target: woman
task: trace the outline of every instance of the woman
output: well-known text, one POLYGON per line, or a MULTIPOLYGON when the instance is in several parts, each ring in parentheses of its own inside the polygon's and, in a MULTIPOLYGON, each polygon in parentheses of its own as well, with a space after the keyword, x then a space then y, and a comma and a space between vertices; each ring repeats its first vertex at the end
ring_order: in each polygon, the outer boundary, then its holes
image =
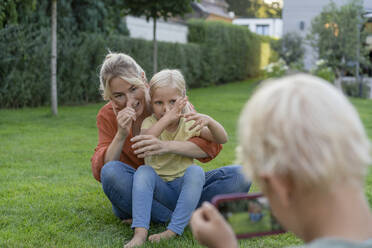
MULTIPOLYGON (((175 141, 161 141, 152 135, 139 135, 142 121, 150 115, 148 88, 145 72, 130 56, 123 54, 110 53, 106 57, 100 71, 100 88, 104 99, 110 101, 101 108, 97 116, 98 138, 98 144, 91 160, 93 174, 96 179, 102 183, 103 190, 111 202, 114 214, 121 219, 126 220, 131 219, 132 209, 132 186, 133 174, 138 167, 144 164, 143 158, 147 156, 171 153, 197 158, 202 162, 211 161, 219 152, 222 146, 196 137, 183 142, 175 141)), ((205 173, 205 182, 199 203, 210 200, 214 195, 235 192, 248 192, 250 185, 240 173, 240 166, 226 166, 205 173)), ((151 213, 151 219, 156 222, 166 222, 170 219, 174 206, 170 206, 157 200, 166 198, 161 193, 155 190, 151 213)), ((138 238, 143 238, 139 233, 138 238)))
MULTIPOLYGON (((322 247, 335 248, 347 247, 352 248, 363 248, 372 247, 372 216, 364 190, 364 183, 368 167, 371 162, 370 143, 356 110, 344 96, 326 81, 309 75, 302 74, 282 78, 265 83, 252 97, 243 111, 240 119, 241 157, 250 176, 257 181, 270 203, 273 213, 281 224, 288 230, 292 232, 306 243, 303 247, 312 248, 322 247)), ((195 211, 190 222, 194 236, 202 244, 210 248, 227 247, 238 247, 238 243, 230 226, 211 204, 204 203, 202 207, 195 211)))

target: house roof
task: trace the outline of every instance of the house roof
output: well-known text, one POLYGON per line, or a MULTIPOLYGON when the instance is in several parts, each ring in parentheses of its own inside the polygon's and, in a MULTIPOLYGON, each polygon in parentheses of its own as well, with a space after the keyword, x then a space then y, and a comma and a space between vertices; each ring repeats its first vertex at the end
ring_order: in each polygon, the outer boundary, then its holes
POLYGON ((366 7, 364 17, 367 18, 372 18, 372 7, 371 9, 367 8, 366 7))
POLYGON ((192 2, 192 6, 195 10, 203 13, 204 14, 212 14, 223 17, 227 18, 232 19, 227 12, 227 8, 228 6, 226 2, 224 1, 207 1, 205 0, 200 3, 198 2, 192 2))

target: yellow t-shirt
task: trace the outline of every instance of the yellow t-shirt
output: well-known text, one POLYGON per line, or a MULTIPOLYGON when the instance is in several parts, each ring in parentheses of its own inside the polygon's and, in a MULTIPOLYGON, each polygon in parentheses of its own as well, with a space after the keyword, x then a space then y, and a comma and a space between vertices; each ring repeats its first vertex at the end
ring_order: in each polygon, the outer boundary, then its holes
MULTIPOLYGON (((171 181, 177 178, 182 176, 187 168, 188 167, 193 164, 193 159, 191 158, 175 154, 166 154, 162 155, 157 155, 145 157, 145 164, 151 166, 163 180, 167 181, 171 181)), ((195 136, 200 136, 200 131, 195 132, 195 128, 189 131, 189 128, 193 125, 194 121, 185 122, 185 118, 180 118, 179 124, 177 129, 175 132, 171 132, 164 130, 159 137, 160 140, 167 141, 185 141, 195 136)), ((141 129, 147 129, 154 125, 157 121, 153 115, 148 117, 144 120, 142 124, 141 129)))

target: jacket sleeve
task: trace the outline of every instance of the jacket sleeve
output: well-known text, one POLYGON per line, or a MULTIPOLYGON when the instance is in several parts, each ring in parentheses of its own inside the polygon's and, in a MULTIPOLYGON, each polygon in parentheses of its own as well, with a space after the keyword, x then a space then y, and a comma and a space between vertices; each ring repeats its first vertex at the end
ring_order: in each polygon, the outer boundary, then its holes
POLYGON ((100 176, 101 170, 104 164, 104 162, 105 154, 115 135, 116 131, 115 132, 115 127, 110 123, 111 122, 102 116, 103 115, 98 114, 97 117, 98 139, 98 144, 91 159, 91 165, 92 171, 94 178, 98 181, 100 181, 100 176))
POLYGON ((210 161, 216 157, 222 149, 222 145, 209 141, 206 140, 199 137, 192 137, 194 138, 190 138, 188 141, 192 142, 201 148, 208 156, 209 157, 203 158, 199 158, 198 160, 203 163, 209 162, 210 161))
MULTIPOLYGON (((208 156, 209 157, 203 158, 196 159, 203 163, 206 163, 210 161, 216 157, 222 149, 222 145, 209 141, 206 140, 199 137, 192 137, 194 138, 190 138, 188 141, 192 142, 201 148, 208 156)), ((190 105, 193 111, 197 112, 192 104, 189 102, 190 105)))

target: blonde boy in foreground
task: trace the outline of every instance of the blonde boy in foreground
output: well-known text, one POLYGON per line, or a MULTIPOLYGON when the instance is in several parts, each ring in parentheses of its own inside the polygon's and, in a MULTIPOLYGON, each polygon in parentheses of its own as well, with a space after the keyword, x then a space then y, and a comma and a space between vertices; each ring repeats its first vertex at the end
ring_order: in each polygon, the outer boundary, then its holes
MULTIPOLYGON (((364 181, 370 161, 370 144, 361 122, 355 109, 343 95, 327 82, 316 77, 300 74, 266 82, 257 91, 244 108, 240 120, 240 155, 248 175, 256 181, 269 200, 274 214, 282 225, 305 242, 304 247, 353 247, 357 248, 372 247, 372 215, 364 191, 364 181)), ((212 205, 205 203, 202 207, 195 211, 191 220, 191 225, 194 236, 200 243, 209 247, 238 247, 237 241, 229 225, 212 205)))

